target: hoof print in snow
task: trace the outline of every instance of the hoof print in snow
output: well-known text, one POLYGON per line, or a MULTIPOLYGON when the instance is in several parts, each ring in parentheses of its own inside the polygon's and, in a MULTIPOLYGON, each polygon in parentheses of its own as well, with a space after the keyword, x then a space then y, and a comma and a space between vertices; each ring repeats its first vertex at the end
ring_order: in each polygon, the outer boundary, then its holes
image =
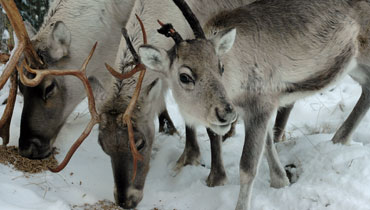
POLYGON ((294 164, 290 164, 285 166, 285 170, 288 178, 291 184, 292 184, 296 183, 299 177, 297 166, 294 164))

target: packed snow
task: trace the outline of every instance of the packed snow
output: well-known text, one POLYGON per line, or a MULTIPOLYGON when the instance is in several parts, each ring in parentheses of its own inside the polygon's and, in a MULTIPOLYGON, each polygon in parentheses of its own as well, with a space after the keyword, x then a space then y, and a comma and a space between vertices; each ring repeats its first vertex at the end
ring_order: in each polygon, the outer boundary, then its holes
MULTIPOLYGON (((286 140, 276 145, 283 165, 293 164, 297 166, 295 170, 296 182, 282 189, 270 188, 267 161, 263 159, 253 190, 252 209, 267 210, 370 210, 370 126, 370 115, 366 116, 353 136, 353 142, 350 146, 333 145, 330 140, 335 131, 347 116, 356 102, 361 92, 360 86, 348 77, 339 84, 324 92, 298 102, 293 111, 287 127, 286 140)), ((223 144, 224 163, 229 181, 223 186, 211 188, 206 186, 206 179, 210 170, 210 143, 204 128, 198 128, 198 139, 202 154, 202 166, 186 166, 177 176, 172 170, 184 147, 184 123, 170 94, 167 101, 169 111, 179 131, 180 135, 168 136, 157 132, 152 154, 151 168, 147 177, 143 199, 137 208, 139 210, 151 210, 156 208, 160 210, 231 210, 235 208, 239 190, 239 164, 244 136, 243 126, 241 122, 237 125, 237 134, 223 144)), ((97 142, 98 131, 96 126, 92 133, 79 149, 65 170, 57 174, 48 172, 32 175, 17 171, 10 166, 0 165, 0 210, 67 210, 76 205, 90 204, 106 199, 113 201, 113 177, 109 158, 102 150, 97 142)), ((56 159, 61 160, 72 143, 80 134, 89 120, 87 104, 85 100, 73 112, 58 136, 55 145, 60 151, 56 159)), ((12 121, 10 146, 18 144, 22 104, 22 97, 18 95, 14 116, 12 121)), ((0 100, 5 98, 5 90, 0 92, 0 100)), ((2 105, 0 110, 1 114, 6 106, 2 105)))

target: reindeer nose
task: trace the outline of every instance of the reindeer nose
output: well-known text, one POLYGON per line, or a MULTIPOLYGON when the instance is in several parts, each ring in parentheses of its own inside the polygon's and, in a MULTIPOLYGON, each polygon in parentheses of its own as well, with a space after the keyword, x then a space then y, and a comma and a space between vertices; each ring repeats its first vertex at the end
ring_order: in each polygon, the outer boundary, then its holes
POLYGON ((230 104, 226 104, 224 107, 220 108, 221 107, 216 107, 215 110, 216 115, 219 122, 227 124, 232 123, 236 118, 236 112, 234 110, 233 106, 230 104))
POLYGON ((21 156, 32 159, 42 159, 48 157, 51 153, 52 150, 50 146, 48 145, 43 145, 39 139, 32 138, 34 139, 28 139, 28 144, 20 144, 19 147, 19 152, 21 156))

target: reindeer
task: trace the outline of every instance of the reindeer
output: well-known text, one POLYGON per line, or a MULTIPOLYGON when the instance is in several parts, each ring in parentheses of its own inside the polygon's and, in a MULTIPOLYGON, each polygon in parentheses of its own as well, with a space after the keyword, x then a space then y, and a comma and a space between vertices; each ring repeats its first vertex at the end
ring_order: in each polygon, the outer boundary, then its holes
MULTIPOLYGON (((369 1, 361 1, 354 6, 359 16, 358 20, 360 25, 360 33, 358 37, 360 54, 357 60, 360 61, 356 68, 348 74, 362 86, 362 92, 360 97, 357 103, 350 114, 344 122, 339 128, 336 132, 332 138, 332 143, 349 144, 351 140, 351 136, 367 112, 370 106, 370 65, 369 60, 370 48, 370 44, 368 40, 370 40, 370 19, 368 13, 370 6, 369 1)), ((278 142, 281 140, 285 126, 287 122, 290 112, 293 108, 293 104, 281 109, 278 115, 276 123, 275 141, 278 142)))
MULTIPOLYGON (((279 107, 290 104, 299 99, 323 90, 330 85, 338 81, 356 66, 356 61, 360 64, 364 62, 359 54, 359 33, 361 29, 359 22, 359 16, 355 8, 359 1, 353 0, 329 0, 325 1, 315 0, 261 0, 246 6, 220 13, 208 20, 203 29, 189 8, 183 0, 174 0, 184 14, 194 31, 195 39, 183 40, 179 34, 173 33, 173 29, 168 30, 167 34, 175 38, 176 44, 169 50, 148 45, 144 45, 139 48, 139 54, 143 63, 150 69, 169 80, 169 85, 185 119, 208 127, 218 134, 223 135, 235 119, 236 112, 243 119, 245 127, 245 140, 240 163, 240 190, 236 210, 249 210, 253 183, 265 146, 267 153, 276 153, 273 147, 272 133, 273 119, 279 107)), ((270 167, 271 187, 283 187, 289 184, 285 174, 278 162, 274 162, 270 167)))
MULTIPOLYGON (((136 105, 132 111, 132 126, 134 132, 132 136, 135 140, 135 147, 143 156, 137 167, 137 175, 134 163, 136 159, 131 153, 130 137, 128 130, 132 127, 122 121, 129 106, 137 82, 141 76, 136 75, 131 78, 113 80, 111 86, 104 86, 96 80, 90 81, 97 99, 98 111, 101 115, 101 121, 99 125, 99 142, 102 148, 111 158, 115 184, 115 201, 124 208, 133 208, 141 201, 146 177, 148 171, 154 135, 154 118, 160 109, 163 99, 163 95, 168 86, 163 77, 152 71, 148 71, 143 78, 141 91, 136 105), (130 180, 136 174, 136 180, 130 180)), ((138 60, 137 56, 133 56, 132 49, 136 49, 143 43, 142 30, 135 14, 142 19, 148 35, 148 43, 171 47, 173 43, 157 33, 158 24, 155 19, 175 21, 181 32, 192 38, 191 30, 175 4, 169 0, 137 0, 132 13, 125 28, 131 35, 126 35, 126 39, 122 38, 117 55, 115 66, 122 73, 132 72, 133 61, 138 60), (127 45, 132 41, 133 47, 127 45)), ((222 185, 226 180, 226 174, 224 170, 221 155, 221 139, 210 130, 208 130, 212 146, 212 162, 211 171, 206 184, 210 186, 222 185)), ((237 0, 218 1, 210 0, 190 0, 189 3, 194 10, 198 11, 204 22, 213 15, 227 8, 236 8, 250 2, 237 0), (202 10, 206 7, 210 8, 211 15, 202 10)), ((192 124, 186 127, 186 145, 183 154, 177 163, 177 170, 188 164, 199 164, 200 153, 196 138, 196 134, 192 124)))
MULTIPOLYGON (((121 36, 119 29, 125 25, 134 4, 134 0, 96 0, 87 2, 79 0, 55 0, 51 6, 42 26, 36 35, 32 39, 32 45, 46 64, 51 68, 68 69, 78 67, 84 57, 89 52, 91 45, 96 41, 100 42, 97 51, 97 55, 93 58, 91 67, 88 71, 88 76, 98 78, 101 83, 105 85, 111 81, 110 76, 104 69, 104 61, 108 62, 114 62, 114 55, 121 36)), ((57 77, 49 76, 36 87, 27 87, 20 84, 20 89, 24 97, 24 104, 21 121, 21 128, 19 142, 19 151, 22 156, 33 158, 46 158, 51 152, 53 143, 59 131, 68 116, 73 110, 86 96, 82 84, 79 83, 76 78, 70 76, 62 77, 57 77)))

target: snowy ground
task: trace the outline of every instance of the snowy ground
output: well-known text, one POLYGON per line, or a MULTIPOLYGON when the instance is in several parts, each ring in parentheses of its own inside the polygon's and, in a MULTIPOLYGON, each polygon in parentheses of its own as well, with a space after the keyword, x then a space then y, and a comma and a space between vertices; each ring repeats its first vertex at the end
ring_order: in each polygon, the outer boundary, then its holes
MULTIPOLYGON (((253 209, 264 210, 370 210, 370 132, 370 114, 365 118, 353 136, 354 143, 350 146, 334 145, 329 141, 336 129, 349 113, 360 94, 360 87, 348 77, 341 84, 326 92, 301 101, 296 105, 289 122, 287 130, 287 141, 277 145, 281 160, 284 165, 295 163, 298 167, 298 181, 287 188, 279 189, 270 189, 267 162, 264 158, 253 191, 252 203, 253 209)), ((199 128, 198 137, 202 153, 202 160, 206 167, 198 166, 187 166, 177 176, 173 176, 172 168, 184 148, 184 124, 172 99, 168 97, 168 107, 171 115, 180 132, 180 136, 168 136, 157 133, 150 168, 145 187, 144 198, 137 209, 146 210, 157 208, 161 210, 231 210, 235 207, 239 190, 239 177, 238 168, 243 142, 244 131, 241 122, 237 127, 237 135, 223 144, 224 162, 228 178, 227 185, 220 187, 210 188, 206 186, 205 181, 210 169, 210 147, 204 128, 199 128)), ((57 175, 49 172, 33 175, 24 174, 4 165, 0 165, 0 210, 59 210, 70 209, 72 205, 81 205, 85 203, 93 203, 105 199, 113 200, 113 179, 110 162, 97 143, 97 127, 75 155, 66 169, 57 175)), ((86 102, 83 102, 71 116, 56 140, 56 147, 60 148, 59 161, 65 154, 67 149, 81 132, 89 119, 86 102)), ((19 130, 22 98, 18 97, 15 113, 11 128, 11 145, 17 145, 19 130)), ((1 91, 0 100, 5 97, 1 91)), ((0 106, 1 114, 5 106, 0 106)))

